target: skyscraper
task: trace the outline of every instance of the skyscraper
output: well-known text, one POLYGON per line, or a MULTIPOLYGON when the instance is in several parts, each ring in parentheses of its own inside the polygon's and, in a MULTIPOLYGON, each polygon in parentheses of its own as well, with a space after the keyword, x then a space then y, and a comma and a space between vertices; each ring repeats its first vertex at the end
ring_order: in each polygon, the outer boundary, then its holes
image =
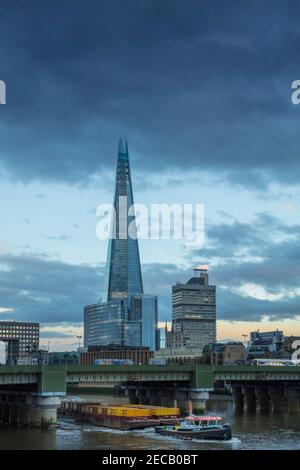
POLYGON ((138 240, 128 236, 128 227, 131 226, 131 231, 136 233, 135 215, 128 215, 128 209, 134 205, 130 168, 127 141, 124 149, 121 139, 119 142, 114 201, 115 216, 112 221, 111 237, 109 243, 106 273, 103 296, 103 301, 109 301, 115 299, 125 298, 133 294, 142 294, 143 290, 139 251, 138 244, 138 240))
POLYGON ((186 351, 191 350, 197 351, 200 356, 203 348, 206 344, 216 342, 216 287, 209 284, 208 270, 206 266, 202 266, 194 270, 194 276, 186 283, 177 283, 172 288, 172 331, 166 333, 166 348, 186 348, 186 351))
POLYGON ((115 191, 113 203, 114 212, 111 224, 111 234, 109 242, 104 287, 101 301, 97 304, 86 306, 84 310, 84 346, 100 346, 112 344, 123 346, 148 346, 152 351, 159 348, 159 331, 157 327, 158 317, 156 296, 143 294, 143 287, 135 219, 133 194, 127 141, 125 147, 120 139, 119 143, 115 185, 115 191))

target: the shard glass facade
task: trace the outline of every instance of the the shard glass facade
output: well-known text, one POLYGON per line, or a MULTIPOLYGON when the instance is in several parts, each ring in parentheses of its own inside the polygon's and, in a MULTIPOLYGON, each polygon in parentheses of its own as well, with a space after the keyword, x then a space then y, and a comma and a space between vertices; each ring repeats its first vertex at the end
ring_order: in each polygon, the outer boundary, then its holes
POLYGON ((153 295, 147 295, 143 293, 143 287, 138 244, 133 206, 134 203, 127 141, 125 147, 121 140, 119 144, 113 207, 114 211, 111 224, 111 236, 109 240, 106 271, 103 294, 100 303, 86 306, 84 310, 84 346, 100 346, 112 344, 124 346, 148 346, 152 351, 159 348, 159 337, 157 325, 158 320, 157 305, 157 297, 153 295), (131 208, 130 215, 128 215, 128 208, 131 208))
POLYGON ((128 215, 128 209, 134 205, 130 167, 127 142, 124 148, 121 140, 119 144, 115 186, 114 204, 115 216, 112 221, 111 235, 112 235, 109 245, 107 263, 107 269, 103 297, 103 301, 109 301, 117 298, 124 298, 136 293, 143 293, 143 288, 139 253, 138 240, 128 236, 128 228, 130 224, 131 232, 136 232, 135 215, 128 215))

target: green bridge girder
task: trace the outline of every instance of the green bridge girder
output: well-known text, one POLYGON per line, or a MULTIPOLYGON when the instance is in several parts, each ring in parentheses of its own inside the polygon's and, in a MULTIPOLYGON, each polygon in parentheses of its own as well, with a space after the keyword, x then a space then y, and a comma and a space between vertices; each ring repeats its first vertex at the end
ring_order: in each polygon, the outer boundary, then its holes
POLYGON ((187 385, 192 388, 209 390, 213 388, 215 380, 220 380, 248 382, 254 382, 295 381, 300 384, 300 367, 296 366, 281 367, 277 366, 202 366, 193 364, 179 365, 170 365, 127 366, 107 365, 100 365, 38 366, 0 366, 0 386, 10 385, 34 385, 40 395, 65 395, 67 384, 78 384, 115 384, 123 382, 173 382, 179 385, 187 385))
POLYGON ((215 380, 219 380, 248 382, 260 382, 293 381, 300 382, 300 366, 214 366, 214 376, 215 380))

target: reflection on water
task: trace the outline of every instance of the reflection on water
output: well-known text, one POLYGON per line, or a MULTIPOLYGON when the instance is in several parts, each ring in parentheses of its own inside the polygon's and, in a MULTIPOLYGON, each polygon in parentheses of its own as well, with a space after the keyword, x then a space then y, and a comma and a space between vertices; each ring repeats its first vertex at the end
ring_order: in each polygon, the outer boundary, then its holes
POLYGON ((284 449, 290 450, 295 449, 300 450, 300 419, 297 413, 280 412, 276 413, 270 412, 264 413, 249 411, 239 412, 235 410, 232 402, 220 400, 216 401, 210 400, 208 404, 208 410, 219 414, 224 417, 225 421, 231 423, 233 432, 233 439, 227 442, 183 441, 173 438, 168 438, 155 434, 154 429, 148 429, 140 431, 125 431, 112 430, 89 425, 77 424, 70 420, 60 420, 56 429, 49 430, 35 429, 14 429, 0 428, 0 449, 101 449, 105 450, 124 449, 145 449, 149 450, 164 449, 174 450, 219 449, 284 449))

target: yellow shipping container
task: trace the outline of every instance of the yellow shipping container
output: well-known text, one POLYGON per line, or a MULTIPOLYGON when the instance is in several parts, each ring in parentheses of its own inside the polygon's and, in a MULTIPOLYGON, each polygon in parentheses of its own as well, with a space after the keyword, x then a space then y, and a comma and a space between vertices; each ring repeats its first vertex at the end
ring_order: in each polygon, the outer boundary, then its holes
POLYGON ((151 413, 149 409, 129 407, 125 406, 111 406, 107 407, 107 413, 109 416, 128 417, 149 417, 151 413))
POLYGON ((153 416, 177 416, 180 414, 180 410, 177 408, 156 407, 151 409, 151 412, 153 416))
POLYGON ((128 407, 138 409, 145 409, 149 410, 152 416, 179 416, 180 412, 179 408, 173 407, 163 407, 159 406, 143 405, 129 404, 128 407))
POLYGON ((85 412, 97 414, 101 415, 102 414, 110 416, 125 417, 152 417, 150 416, 158 417, 175 416, 179 416, 180 412, 178 408, 173 407, 171 408, 158 406, 142 405, 129 405, 116 405, 100 406, 98 405, 91 407, 91 405, 85 407, 85 412))

